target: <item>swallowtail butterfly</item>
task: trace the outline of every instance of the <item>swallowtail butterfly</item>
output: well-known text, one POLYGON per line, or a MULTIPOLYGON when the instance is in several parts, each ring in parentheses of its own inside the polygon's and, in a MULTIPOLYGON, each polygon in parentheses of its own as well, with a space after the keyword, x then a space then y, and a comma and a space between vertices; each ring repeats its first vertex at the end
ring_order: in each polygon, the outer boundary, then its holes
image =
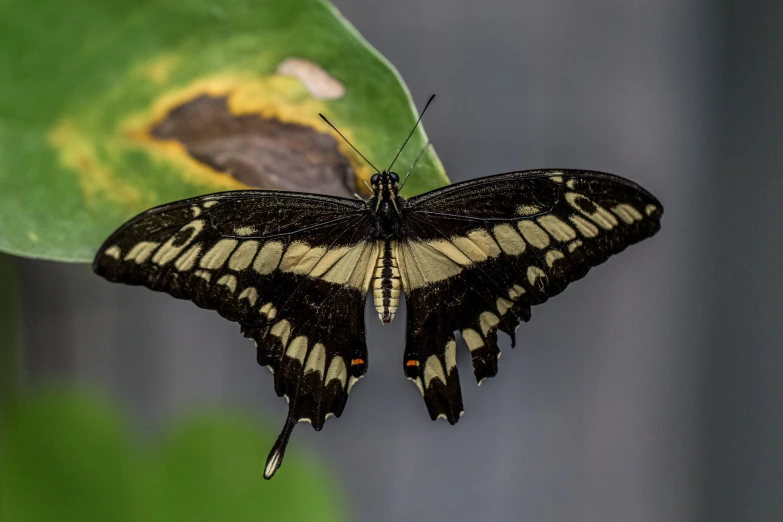
POLYGON ((167 204, 144 212, 120 227, 103 245, 94 260, 93 271, 111 281, 139 285, 196 303, 240 324, 242 333, 256 342, 258 363, 273 371, 275 392, 288 400, 289 412, 282 431, 270 453, 263 476, 270 479, 279 467, 294 425, 306 421, 319 431, 330 416, 341 416, 352 387, 365 375, 368 365, 364 315, 366 294, 371 291, 380 322, 392 322, 403 292, 408 306, 403 372, 420 390, 431 418, 456 423, 464 411, 455 359, 458 332, 469 348, 477 382, 497 374, 498 330, 508 334, 514 347, 516 327, 531 318, 531 307, 546 301, 610 256, 659 231, 663 207, 655 197, 635 183, 611 174, 577 170, 537 170, 507 173, 459 183, 404 200, 398 193, 400 179, 390 168, 371 176, 372 197, 366 201, 303 193, 250 190, 219 193, 167 204))

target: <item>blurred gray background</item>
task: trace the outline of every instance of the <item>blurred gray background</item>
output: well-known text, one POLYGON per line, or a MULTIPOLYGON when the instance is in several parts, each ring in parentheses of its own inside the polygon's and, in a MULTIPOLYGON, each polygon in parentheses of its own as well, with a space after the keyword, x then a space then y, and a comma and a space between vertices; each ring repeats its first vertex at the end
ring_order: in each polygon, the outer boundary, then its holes
MULTIPOLYGON (((404 313, 385 328, 369 312, 370 373, 353 392, 344 416, 318 433, 300 425, 290 451, 311 450, 335 469, 355 520, 506 521, 779 521, 783 512, 783 321, 779 320, 782 286, 779 256, 783 249, 779 225, 783 182, 781 145, 783 2, 580 0, 485 1, 453 0, 335 0, 336 5, 401 72, 420 106, 433 91, 439 97, 424 119, 427 130, 453 181, 512 170, 542 167, 578 167, 622 173, 659 196, 666 210, 661 234, 608 261, 557 298, 533 311, 533 320, 520 328, 514 352, 503 338, 499 377, 475 388, 466 352, 460 358, 466 414, 457 426, 430 421, 418 392, 402 375, 404 313)), ((138 288, 111 285, 91 275, 87 267, 20 260, 29 374, 35 383, 66 376, 96 384, 127 406, 141 427, 154 432, 179 413, 215 406, 249 411, 282 426, 286 403, 274 395, 271 374, 255 365, 254 350, 235 325, 195 306, 138 288)))

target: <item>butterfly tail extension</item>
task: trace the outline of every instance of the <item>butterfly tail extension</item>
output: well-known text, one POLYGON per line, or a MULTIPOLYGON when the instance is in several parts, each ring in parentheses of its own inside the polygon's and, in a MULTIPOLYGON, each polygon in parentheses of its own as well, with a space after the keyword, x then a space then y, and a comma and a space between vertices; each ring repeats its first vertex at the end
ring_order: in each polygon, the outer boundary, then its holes
POLYGON ((297 422, 289 412, 283 428, 271 450, 268 456, 264 470, 264 478, 268 480, 272 478, 281 465, 285 452, 288 443, 292 432, 297 422))
MULTIPOLYGON (((326 301, 316 300, 312 296, 308 299, 298 299, 290 292, 284 292, 272 299, 278 306, 267 309, 265 313, 269 319, 264 326, 242 328, 243 334, 256 342, 258 364, 268 367, 273 372, 275 392, 289 403, 285 428, 269 456, 267 471, 273 473, 281 461, 285 446, 293 426, 301 422, 309 423, 316 431, 320 431, 329 417, 342 415, 351 387, 366 373, 368 360, 363 319, 365 295, 361 290, 324 286, 323 296, 326 301)), ((291 289, 296 283, 292 280, 291 289)))

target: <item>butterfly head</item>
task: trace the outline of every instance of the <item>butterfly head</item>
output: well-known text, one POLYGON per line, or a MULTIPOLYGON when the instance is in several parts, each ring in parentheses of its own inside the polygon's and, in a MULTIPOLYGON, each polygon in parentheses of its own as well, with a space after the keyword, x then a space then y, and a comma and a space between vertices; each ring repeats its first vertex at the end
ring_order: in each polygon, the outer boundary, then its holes
POLYGON ((399 183, 399 175, 393 172, 384 171, 377 173, 372 176, 370 181, 374 191, 396 188, 399 183))
POLYGON ((398 196, 399 177, 396 173, 387 171, 377 173, 372 176, 370 181, 373 194, 370 200, 367 202, 370 207, 374 209, 380 220, 380 227, 386 235, 390 234, 395 229, 401 211, 397 201, 403 199, 398 196))
POLYGON ((400 180, 397 173, 386 171, 385 171, 374 174, 371 178, 370 182, 375 196, 382 198, 387 198, 397 195, 398 188, 400 180))

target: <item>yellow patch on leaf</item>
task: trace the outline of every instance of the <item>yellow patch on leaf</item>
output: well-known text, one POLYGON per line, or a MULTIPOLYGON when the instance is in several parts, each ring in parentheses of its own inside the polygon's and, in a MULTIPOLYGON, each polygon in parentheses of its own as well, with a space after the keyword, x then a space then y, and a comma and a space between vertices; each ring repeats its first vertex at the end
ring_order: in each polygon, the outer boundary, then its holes
POLYGON ((155 84, 164 84, 170 78, 171 74, 179 63, 179 57, 172 54, 167 54, 141 66, 136 71, 139 76, 155 84))
POLYGON ((66 118, 61 120, 48 135, 48 141, 57 150, 61 164, 78 175, 81 188, 88 206, 94 205, 98 197, 126 206, 137 206, 141 200, 141 195, 137 188, 125 182, 122 176, 115 175, 111 168, 101 160, 94 141, 82 132, 71 120, 66 118))

